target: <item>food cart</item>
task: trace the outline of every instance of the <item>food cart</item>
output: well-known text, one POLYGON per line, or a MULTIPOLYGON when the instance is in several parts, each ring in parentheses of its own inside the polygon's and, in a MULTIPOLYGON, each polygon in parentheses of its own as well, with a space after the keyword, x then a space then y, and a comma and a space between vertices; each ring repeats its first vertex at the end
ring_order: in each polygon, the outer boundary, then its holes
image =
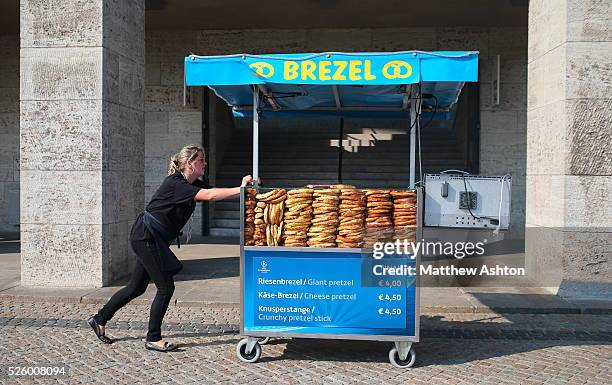
POLYGON ((419 139, 419 118, 428 114, 443 118, 450 113, 465 82, 477 82, 478 52, 433 52, 410 51, 387 53, 340 53, 204 56, 189 55, 185 59, 185 86, 208 86, 233 109, 234 114, 241 117, 253 115, 253 179, 259 180, 259 118, 263 114, 303 117, 309 114, 345 114, 366 113, 370 116, 395 117, 405 120, 410 132, 410 170, 406 189, 357 189, 347 185, 318 186, 290 189, 282 186, 243 188, 240 196, 241 218, 241 334, 246 337, 237 344, 237 355, 242 361, 255 362, 260 359, 263 344, 271 337, 352 339, 394 342, 389 354, 389 361, 397 367, 410 368, 417 358, 412 344, 419 341, 419 320, 418 253, 399 248, 398 240, 421 240, 422 194, 416 187, 416 144, 419 139), (397 253, 381 252, 380 246, 398 244, 397 253))

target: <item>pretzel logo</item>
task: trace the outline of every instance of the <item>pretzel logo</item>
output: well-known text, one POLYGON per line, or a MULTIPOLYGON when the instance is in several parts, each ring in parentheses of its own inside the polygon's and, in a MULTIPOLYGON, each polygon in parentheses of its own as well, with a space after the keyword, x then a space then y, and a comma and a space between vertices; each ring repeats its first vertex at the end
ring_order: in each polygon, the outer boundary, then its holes
POLYGON ((383 76, 384 76, 388 79, 395 79, 397 78, 402 79, 409 78, 412 73, 412 69, 411 65, 406 62, 402 61, 389 61, 382 69, 383 76))
POLYGON ((256 62, 249 65, 249 68, 254 69, 256 73, 256 75, 261 76, 259 77, 269 78, 274 75, 274 67, 268 63, 264 62, 256 62))

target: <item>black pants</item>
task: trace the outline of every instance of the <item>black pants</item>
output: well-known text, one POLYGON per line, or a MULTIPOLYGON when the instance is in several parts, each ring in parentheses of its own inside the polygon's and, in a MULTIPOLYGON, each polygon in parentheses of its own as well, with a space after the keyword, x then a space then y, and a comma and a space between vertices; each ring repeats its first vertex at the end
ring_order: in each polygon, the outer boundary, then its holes
POLYGON ((101 325, 105 325, 107 321, 111 319, 117 311, 128 303, 133 299, 141 295, 145 292, 150 280, 152 279, 157 288, 157 292, 151 307, 147 337, 147 341, 155 342, 161 340, 161 324, 175 289, 174 283, 172 275, 160 270, 157 258, 153 256, 158 252, 154 242, 144 241, 132 241, 131 244, 133 249, 138 256, 135 262, 130 282, 127 286, 123 288, 113 295, 109 301, 98 313, 95 317, 96 321, 101 325))

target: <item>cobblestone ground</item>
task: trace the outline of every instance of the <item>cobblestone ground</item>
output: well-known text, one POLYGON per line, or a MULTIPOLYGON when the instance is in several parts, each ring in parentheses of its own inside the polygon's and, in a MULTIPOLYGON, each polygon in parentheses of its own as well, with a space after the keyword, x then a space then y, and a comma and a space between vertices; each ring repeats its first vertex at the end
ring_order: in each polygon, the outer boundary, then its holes
POLYGON ((612 317, 591 315, 525 315, 463 314, 423 315, 421 319, 421 342, 416 345, 417 363, 412 369, 396 369, 388 363, 389 343, 356 341, 289 339, 274 340, 264 346, 261 361, 255 364, 242 363, 236 358, 235 347, 240 338, 238 334, 239 311, 232 307, 191 308, 183 307, 170 307, 163 332, 168 339, 181 344, 180 351, 166 354, 147 351, 143 347, 148 315, 148 306, 131 305, 120 311, 108 325, 108 335, 118 339, 113 345, 105 345, 98 341, 83 320, 97 311, 98 305, 2 301, 0 305, 0 356, 3 373, 0 377, 0 383, 16 383, 55 382, 71 384, 114 383, 144 384, 165 383, 230 384, 387 384, 394 383, 417 384, 612 384, 612 317), (51 378, 32 377, 10 378, 5 374, 8 365, 29 366, 68 366, 67 376, 51 378))

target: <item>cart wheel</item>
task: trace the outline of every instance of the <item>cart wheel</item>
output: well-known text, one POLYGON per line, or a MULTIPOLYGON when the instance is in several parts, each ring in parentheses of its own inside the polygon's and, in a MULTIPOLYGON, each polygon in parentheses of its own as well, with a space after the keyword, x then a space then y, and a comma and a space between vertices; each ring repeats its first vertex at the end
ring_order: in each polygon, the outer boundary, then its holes
POLYGON ((256 342, 252 350, 248 355, 246 352, 246 348, 248 339, 243 339, 238 342, 236 349, 236 352, 240 360, 244 362, 251 363, 255 363, 260 359, 262 350, 259 342, 256 342))
POLYGON ((408 355, 405 360, 401 360, 398 352, 395 347, 390 350, 389 355, 389 359, 391 364, 396 367, 401 368, 409 368, 413 366, 416 360, 416 351, 412 348, 410 349, 408 355))
POLYGON ((264 337, 262 338, 258 341, 260 345, 264 345, 268 343, 269 343, 270 339, 270 337, 264 337))

